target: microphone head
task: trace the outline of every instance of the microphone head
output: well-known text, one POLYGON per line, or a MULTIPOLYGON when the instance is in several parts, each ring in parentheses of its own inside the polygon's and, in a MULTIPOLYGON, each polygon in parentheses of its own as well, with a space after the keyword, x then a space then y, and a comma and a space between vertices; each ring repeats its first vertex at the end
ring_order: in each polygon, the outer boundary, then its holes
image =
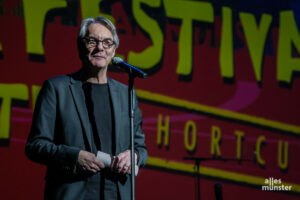
POLYGON ((122 58, 118 57, 113 57, 112 59, 112 63, 115 65, 117 65, 123 62, 122 58))
POLYGON ((222 184, 217 182, 217 184, 216 182, 214 186, 215 194, 215 199, 218 200, 222 200, 223 199, 222 196, 222 184))
POLYGON ((222 191, 222 184, 218 182, 216 182, 214 186, 215 190, 222 191))
POLYGON ((123 70, 124 70, 129 73, 135 76, 137 76, 141 78, 147 78, 147 74, 139 69, 123 61, 122 58, 118 57, 113 57, 112 60, 112 64, 123 70))

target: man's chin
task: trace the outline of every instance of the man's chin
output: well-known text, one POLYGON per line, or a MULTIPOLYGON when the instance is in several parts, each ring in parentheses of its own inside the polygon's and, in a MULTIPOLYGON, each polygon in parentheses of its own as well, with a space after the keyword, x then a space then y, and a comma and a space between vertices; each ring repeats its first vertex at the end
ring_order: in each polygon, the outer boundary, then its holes
POLYGON ((99 69, 103 69, 107 67, 106 64, 106 62, 105 64, 103 63, 91 63, 92 66, 99 69))

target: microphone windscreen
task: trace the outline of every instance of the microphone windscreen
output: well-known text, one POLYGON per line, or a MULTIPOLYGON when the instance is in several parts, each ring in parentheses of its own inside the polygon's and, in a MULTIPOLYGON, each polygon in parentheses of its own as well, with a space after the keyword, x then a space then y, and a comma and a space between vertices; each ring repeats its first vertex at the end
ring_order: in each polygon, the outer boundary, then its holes
POLYGON ((113 57, 112 59, 112 63, 116 65, 121 63, 122 62, 123 62, 122 58, 118 57, 113 57))

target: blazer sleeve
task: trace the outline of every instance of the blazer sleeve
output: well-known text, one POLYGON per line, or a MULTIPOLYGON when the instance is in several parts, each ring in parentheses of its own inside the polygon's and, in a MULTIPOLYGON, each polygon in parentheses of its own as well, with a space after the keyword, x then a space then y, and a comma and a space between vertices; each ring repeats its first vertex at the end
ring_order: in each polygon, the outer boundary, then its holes
POLYGON ((58 100, 57 94, 51 81, 47 80, 43 85, 38 97, 34 112, 32 125, 25 149, 25 153, 29 159, 35 162, 45 165, 49 166, 50 165, 60 170, 68 172, 75 173, 76 165, 80 149, 76 147, 73 147, 62 144, 55 143, 55 133, 56 135, 58 130, 57 123, 57 98, 58 100))
POLYGON ((147 149, 145 143, 145 136, 142 130, 142 117, 138 104, 137 95, 136 97, 136 93, 134 90, 134 118, 135 136, 135 151, 137 154, 138 159, 137 164, 139 167, 143 167, 146 163, 148 156, 147 149))

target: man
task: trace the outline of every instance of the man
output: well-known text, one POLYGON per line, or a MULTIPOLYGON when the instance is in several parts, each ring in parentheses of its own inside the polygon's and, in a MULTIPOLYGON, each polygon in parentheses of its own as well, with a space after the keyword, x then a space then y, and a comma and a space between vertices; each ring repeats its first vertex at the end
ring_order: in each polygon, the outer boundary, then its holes
MULTIPOLYGON (((76 73, 49 79, 44 83, 36 103, 32 126, 25 151, 29 159, 47 166, 45 193, 44 199, 74 199, 78 200, 111 199, 131 199, 131 179, 129 174, 131 170, 130 150, 130 122, 128 114, 128 87, 107 77, 107 68, 119 44, 115 26, 108 19, 101 17, 85 19, 82 23, 77 40, 80 59, 82 60, 82 69, 76 73), (116 156, 111 166, 107 167, 96 156, 97 150, 116 156)), ((134 120, 135 162, 140 167, 146 163, 147 157, 147 152, 144 140, 144 135, 141 128, 142 124, 142 118, 135 95, 135 116, 134 120)))

